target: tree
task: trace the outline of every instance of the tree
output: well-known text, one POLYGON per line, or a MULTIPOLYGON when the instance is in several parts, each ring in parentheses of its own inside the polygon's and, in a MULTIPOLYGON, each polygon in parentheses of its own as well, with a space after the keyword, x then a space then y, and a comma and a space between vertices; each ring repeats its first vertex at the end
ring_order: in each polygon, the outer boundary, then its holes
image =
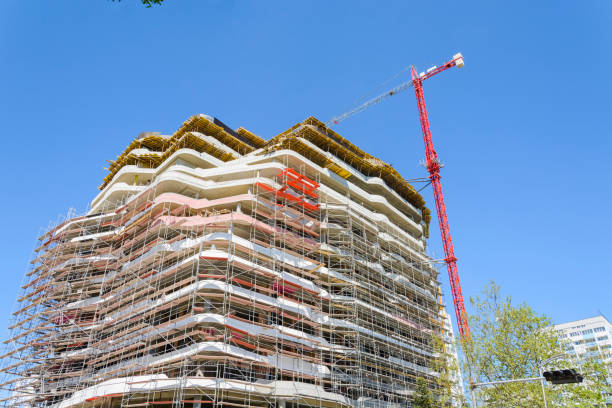
POLYGON ((461 380, 458 375, 459 363, 450 351, 442 338, 438 336, 432 336, 432 348, 434 352, 434 357, 431 361, 430 366, 432 370, 438 374, 435 381, 436 387, 433 392, 433 396, 436 403, 436 407, 463 406, 465 396, 461 395, 460 384, 455 383, 461 380))
MULTIPOLYGON (((141 0, 142 4, 146 6, 148 8, 152 7, 152 5, 160 5, 162 4, 164 0, 141 0)), ((112 0, 115 1, 119 2, 122 0, 112 0)))
POLYGON ((417 408, 434 408, 434 401, 430 390, 427 381, 423 378, 419 377, 416 381, 416 385, 415 390, 413 397, 412 407, 417 408))
MULTIPOLYGON (((565 348, 552 328, 550 319, 537 313, 524 303, 517 306, 513 305, 510 297, 501 298, 498 286, 491 282, 484 290, 482 295, 469 299, 476 313, 469 316, 471 338, 462 343, 464 355, 463 364, 465 373, 471 373, 475 382, 485 382, 541 376, 540 363, 548 358, 565 353, 565 348)), ((606 367, 591 358, 581 363, 561 360, 554 362, 557 369, 576 367, 586 377, 582 384, 554 385, 546 385, 546 396, 550 406, 592 407, 601 405, 605 402, 606 392, 609 386, 606 382, 606 367)), ((540 382, 528 383, 513 383, 477 389, 479 400, 484 401, 487 407, 496 407, 538 408, 544 406, 540 382)))
POLYGON ((417 378, 415 390, 413 397, 413 407, 423 408, 430 407, 438 408, 464 406, 465 400, 456 382, 461 380, 458 375, 459 363, 447 347, 447 345, 441 337, 437 335, 433 335, 431 339, 431 344, 433 353, 433 357, 430 363, 430 369, 437 374, 429 383, 422 377, 417 378))
POLYGON ((148 8, 155 4, 156 5, 161 5, 164 0, 142 0, 142 3, 148 8))

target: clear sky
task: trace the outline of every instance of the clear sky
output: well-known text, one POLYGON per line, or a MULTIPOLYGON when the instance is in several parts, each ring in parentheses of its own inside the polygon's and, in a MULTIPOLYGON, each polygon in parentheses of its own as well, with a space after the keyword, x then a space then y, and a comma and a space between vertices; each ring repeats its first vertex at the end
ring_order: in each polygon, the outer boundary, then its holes
MULTIPOLYGON (((0 7, 0 121, 3 149, 0 251, 3 283, 0 289, 0 316, 8 316, 39 232, 72 206, 82 212, 98 191, 107 159, 114 159, 140 131, 174 132, 191 114, 205 113, 219 118, 233 128, 242 126, 267 139, 311 115, 325 121, 351 107, 354 102, 412 63, 421 70, 446 62, 458 51, 465 56, 466 68, 448 70, 424 84, 434 142, 444 164, 442 182, 466 301, 492 279, 517 301, 525 301, 557 323, 603 313, 612 318, 611 160, 612 95, 612 3, 608 1, 420 2, 167 0, 164 6, 147 9, 134 0, 117 3, 106 0, 1 0, 0 7)), ((419 163, 425 155, 414 95, 411 89, 338 125, 337 131, 363 149, 393 164, 407 179, 427 175, 419 163)), ((438 259, 444 257, 434 216, 429 252, 438 259)), ((451 309, 448 278, 443 268, 440 277, 451 309)), ((431 189, 423 193, 434 210, 431 189)), ((406 72, 389 86, 410 79, 406 72)))

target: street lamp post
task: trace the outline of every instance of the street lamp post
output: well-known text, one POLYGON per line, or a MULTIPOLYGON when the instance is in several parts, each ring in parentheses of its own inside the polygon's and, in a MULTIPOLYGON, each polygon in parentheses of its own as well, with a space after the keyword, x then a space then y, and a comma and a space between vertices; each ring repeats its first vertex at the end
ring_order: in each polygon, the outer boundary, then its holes
MULTIPOLYGON (((564 357, 568 356, 567 355, 563 353, 549 358, 539 363, 538 368, 539 366, 539 374, 543 374, 543 367, 547 364, 560 358, 564 357)), ((544 408, 547 408, 547 403, 545 389, 545 383, 546 379, 542 376, 541 385, 544 402, 544 408)))
MULTIPOLYGON (((541 383, 542 395, 543 393, 544 408, 547 408, 547 403, 545 389, 545 379, 543 376, 540 382, 541 383)), ((539 367, 539 372, 541 373, 543 370, 541 364, 539 367)))

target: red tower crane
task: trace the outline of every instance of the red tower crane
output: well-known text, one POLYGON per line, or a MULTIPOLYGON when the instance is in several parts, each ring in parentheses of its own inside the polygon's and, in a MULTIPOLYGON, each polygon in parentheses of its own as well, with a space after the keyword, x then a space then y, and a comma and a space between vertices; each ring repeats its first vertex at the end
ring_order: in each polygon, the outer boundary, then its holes
POLYGON ((332 119, 326 124, 337 124, 351 116, 366 109, 371 106, 412 86, 415 90, 426 154, 426 165, 433 190, 445 256, 444 260, 447 266, 459 333, 462 339, 469 335, 469 329, 466 317, 465 309, 454 250, 442 191, 440 171, 441 165, 433 144, 423 92, 423 81, 454 66, 460 68, 464 66, 464 61, 461 54, 455 54, 452 59, 439 67, 435 66, 417 75, 415 68, 411 66, 411 72, 412 80, 404 83, 366 102, 354 109, 332 119))
POLYGON ((445 256, 445 262, 447 266, 459 333, 462 338, 469 333, 464 304, 454 250, 445 205, 441 184, 440 170, 441 166, 435 150, 433 144, 422 86, 423 81, 441 72, 454 66, 461 68, 464 64, 462 54, 456 54, 452 60, 439 67, 434 67, 425 73, 417 74, 415 68, 411 65, 412 82, 415 90, 426 153, 426 165, 432 185, 445 256))

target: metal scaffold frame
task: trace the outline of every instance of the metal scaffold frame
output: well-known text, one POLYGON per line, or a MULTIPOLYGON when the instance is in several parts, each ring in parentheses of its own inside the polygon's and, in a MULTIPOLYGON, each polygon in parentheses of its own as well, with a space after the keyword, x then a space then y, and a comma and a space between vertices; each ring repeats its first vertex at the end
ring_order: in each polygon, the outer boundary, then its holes
MULTIPOLYGON (((22 288, 3 359, 4 406, 109 408, 116 407, 231 408, 235 407, 324 408, 365 407, 398 408, 408 403, 417 377, 425 377, 434 389, 436 374, 430 367, 434 354, 431 338, 442 334, 437 272, 424 252, 425 214, 393 190, 371 187, 356 177, 339 149, 353 149, 343 138, 312 135, 315 119, 268 145, 246 150, 244 140, 256 145, 258 138, 243 129, 241 143, 230 143, 231 136, 194 120, 199 128, 168 139, 156 134, 144 136, 135 146, 158 149, 145 155, 147 165, 129 165, 130 154, 115 162, 136 173, 123 194, 110 194, 122 185, 109 180, 100 205, 85 215, 66 218, 42 235, 22 288), (218 173, 224 164, 212 155, 237 155, 244 154, 244 163, 218 173), (403 209, 363 202, 369 195, 400 203, 403 209), (323 137, 340 144, 332 154, 322 150, 323 137), (213 129, 223 146, 196 132, 213 129), (335 163, 324 168, 309 159, 321 156, 335 163)), ((112 169, 117 178, 126 177, 116 163, 112 169)), ((410 198, 408 186, 397 189, 410 198)), ((400 185, 391 169, 387 177, 400 185)))

